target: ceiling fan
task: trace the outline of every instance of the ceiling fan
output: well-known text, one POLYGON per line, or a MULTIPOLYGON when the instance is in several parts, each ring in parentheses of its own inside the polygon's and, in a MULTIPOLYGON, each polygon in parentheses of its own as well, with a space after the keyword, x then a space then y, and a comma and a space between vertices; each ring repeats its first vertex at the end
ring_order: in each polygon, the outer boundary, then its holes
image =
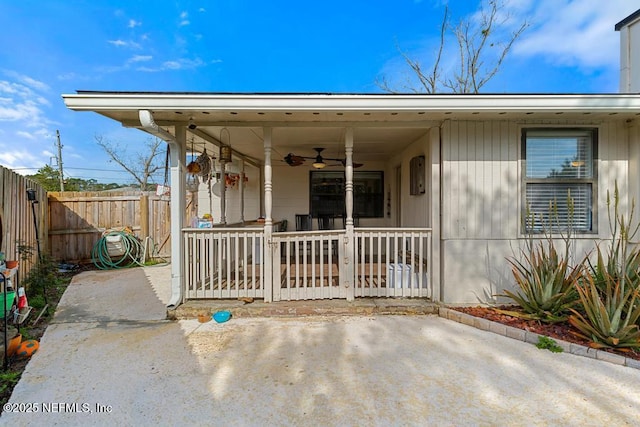
MULTIPOLYGON (((314 160, 312 166, 317 169, 322 169, 328 166, 340 166, 338 165, 328 165, 325 160, 340 162, 341 166, 346 166, 346 159, 328 158, 323 158, 322 154, 321 154, 324 148, 317 147, 313 149, 317 152, 317 155, 313 157, 296 155, 292 153, 287 154, 284 158, 284 160, 288 165, 293 166, 299 166, 303 164, 305 159, 314 160)), ((353 163, 353 167, 356 168, 363 166, 363 163, 353 163)))

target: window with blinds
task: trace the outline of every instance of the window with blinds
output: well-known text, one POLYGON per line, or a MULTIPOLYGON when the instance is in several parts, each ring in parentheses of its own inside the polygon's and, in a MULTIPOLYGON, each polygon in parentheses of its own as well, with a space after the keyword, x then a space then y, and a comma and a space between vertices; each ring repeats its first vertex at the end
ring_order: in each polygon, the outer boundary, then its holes
POLYGON ((594 232, 594 192, 596 188, 596 164, 597 130, 593 129, 524 129, 522 138, 524 158, 525 202, 525 232, 549 232, 570 230, 585 233, 594 232))

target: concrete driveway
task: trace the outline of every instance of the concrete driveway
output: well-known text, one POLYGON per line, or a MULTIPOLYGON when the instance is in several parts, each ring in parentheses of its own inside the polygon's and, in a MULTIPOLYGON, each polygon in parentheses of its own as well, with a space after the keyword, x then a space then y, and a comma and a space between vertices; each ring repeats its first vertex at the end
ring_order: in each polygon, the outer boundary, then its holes
POLYGON ((637 425, 640 414, 640 370, 564 353, 555 354, 534 346, 433 316, 323 317, 295 318, 238 318, 222 324, 164 320, 164 303, 169 299, 169 267, 149 267, 118 271, 85 272, 75 277, 60 303, 60 307, 15 390, 0 420, 1 425, 200 425, 267 426, 514 425, 637 425))

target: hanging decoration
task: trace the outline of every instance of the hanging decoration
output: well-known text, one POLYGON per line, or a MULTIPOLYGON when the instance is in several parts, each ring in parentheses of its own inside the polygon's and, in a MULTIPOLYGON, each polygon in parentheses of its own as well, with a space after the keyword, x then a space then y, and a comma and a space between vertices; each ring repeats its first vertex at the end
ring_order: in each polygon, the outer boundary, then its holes
POLYGON ((219 160, 220 162, 229 163, 232 161, 232 153, 230 137, 230 133, 226 127, 221 130, 220 134, 221 146, 220 144, 219 160))
POLYGON ((185 182, 186 190, 193 193, 198 191, 199 183, 196 175, 190 174, 188 174, 185 182))
POLYGON ((219 161, 227 163, 231 162, 232 154, 231 147, 227 145, 224 145, 220 146, 220 156, 219 161))
MULTIPOLYGON (((240 174, 234 173, 229 173, 231 174, 226 174, 225 180, 226 188, 235 188, 238 183, 239 183, 240 179, 240 174)), ((248 182, 248 178, 245 174, 244 178, 244 182, 246 183, 248 182)))
POLYGON ((193 193, 197 191, 199 183, 198 182, 197 175, 201 169, 199 164, 194 160, 195 153, 194 144, 194 140, 192 136, 191 143, 191 162, 187 166, 187 170, 188 172, 185 185, 186 186, 186 190, 193 193))

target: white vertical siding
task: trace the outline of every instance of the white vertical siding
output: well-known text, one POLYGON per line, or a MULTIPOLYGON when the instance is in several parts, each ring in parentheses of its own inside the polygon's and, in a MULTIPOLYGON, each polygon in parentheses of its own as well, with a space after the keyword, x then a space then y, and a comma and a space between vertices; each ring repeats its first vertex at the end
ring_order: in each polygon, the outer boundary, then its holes
POLYGON ((613 191, 617 181, 623 210, 627 218, 632 199, 640 197, 640 125, 617 120, 600 123, 559 121, 553 122, 513 122, 503 121, 481 122, 448 122, 443 126, 442 161, 442 283, 442 301, 453 303, 473 303, 492 300, 495 294, 514 286, 506 258, 513 255, 522 242, 519 232, 521 214, 520 130, 524 127, 550 126, 569 127, 598 126, 598 181, 597 196, 598 234, 579 236, 575 248, 578 257, 592 249, 598 240, 610 237, 606 202, 607 190, 613 191))
MULTIPOLYGON (((629 185, 629 196, 631 199, 636 201, 636 205, 640 203, 640 125, 637 121, 629 124, 629 163, 628 167, 629 179, 628 177, 629 185)), ((636 218, 640 217, 640 212, 637 213, 636 218)))
POLYGON ((609 226, 606 201, 608 192, 612 195, 617 182, 620 198, 622 212, 630 208, 629 187, 628 177, 629 157, 630 153, 629 146, 629 133, 624 122, 617 121, 603 124, 599 127, 598 156, 598 229, 600 237, 605 238, 609 231, 609 226))
POLYGON ((444 135, 443 144, 443 239, 463 238, 467 239, 516 237, 519 221, 518 207, 519 203, 518 162, 518 146, 520 139, 517 125, 508 121, 491 122, 455 121, 446 123, 443 130, 444 135))
POLYGON ((640 93, 640 20, 636 20, 620 30, 620 83, 619 88, 621 93, 640 93))

